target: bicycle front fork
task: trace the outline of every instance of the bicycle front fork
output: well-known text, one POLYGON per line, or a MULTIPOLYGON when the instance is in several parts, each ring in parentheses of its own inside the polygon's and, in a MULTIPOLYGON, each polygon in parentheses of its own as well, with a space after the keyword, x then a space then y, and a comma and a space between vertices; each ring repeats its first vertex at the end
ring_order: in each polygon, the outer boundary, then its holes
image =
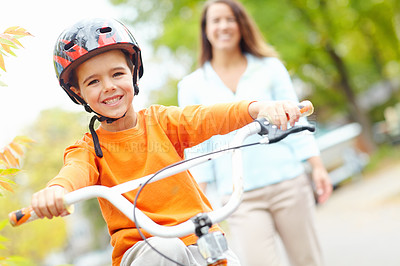
POLYGON ((198 247, 200 253, 206 261, 208 266, 227 266, 227 259, 225 253, 228 249, 227 241, 224 235, 219 231, 214 232, 210 233, 209 230, 211 228, 212 224, 207 214, 198 214, 193 220, 195 224, 196 228, 196 234, 198 237, 197 243, 198 247))

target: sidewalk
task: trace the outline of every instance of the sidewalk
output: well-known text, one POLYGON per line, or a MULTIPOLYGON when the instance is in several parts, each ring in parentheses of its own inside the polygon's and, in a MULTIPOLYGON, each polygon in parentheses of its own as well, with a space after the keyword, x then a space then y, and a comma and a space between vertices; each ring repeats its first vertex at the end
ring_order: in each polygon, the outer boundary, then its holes
POLYGON ((370 266, 396 266, 400 265, 400 162, 383 167, 375 173, 366 175, 361 179, 356 180, 337 189, 326 203, 317 207, 317 223, 325 259, 326 266, 351 266, 355 265, 370 266))

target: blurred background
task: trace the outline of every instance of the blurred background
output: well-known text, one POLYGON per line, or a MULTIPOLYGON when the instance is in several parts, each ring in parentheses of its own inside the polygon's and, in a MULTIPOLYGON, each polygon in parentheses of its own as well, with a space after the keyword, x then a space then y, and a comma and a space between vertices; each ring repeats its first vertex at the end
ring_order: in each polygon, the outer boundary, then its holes
MULTIPOLYGON (((400 231, 400 2, 396 0, 293 0, 277 1, 241 0, 255 20, 268 43, 275 47, 288 70, 300 98, 312 100, 316 110, 309 120, 317 126, 316 136, 324 162, 330 173, 335 189, 331 198, 326 204, 317 207, 317 219, 327 265, 400 265, 399 243, 400 231)), ((14 51, 16 56, 7 56, 2 49, 6 70, 0 70, 0 88, 2 127, 0 131, 0 153, 9 155, 0 157, 0 170, 17 169, 13 171, 1 172, 0 220, 6 219, 9 212, 28 205, 32 194, 46 185, 47 181, 56 175, 62 165, 63 149, 86 133, 89 119, 83 108, 72 103, 58 85, 53 69, 52 50, 56 39, 63 29, 81 18, 96 16, 115 17, 128 25, 142 49, 144 64, 144 75, 140 82, 140 93, 133 101, 137 110, 152 104, 177 105, 177 81, 196 68, 200 29, 199 18, 204 1, 175 0, 99 0, 77 1, 44 0, 40 1, 16 0, 1 4, 0 33, 12 26, 21 26, 33 35, 18 39, 23 46, 14 51)), ((110 265, 111 251, 108 234, 95 200, 79 205, 75 214, 68 217, 34 222, 14 229, 5 221, 0 224, 0 264, 25 265, 110 265)))

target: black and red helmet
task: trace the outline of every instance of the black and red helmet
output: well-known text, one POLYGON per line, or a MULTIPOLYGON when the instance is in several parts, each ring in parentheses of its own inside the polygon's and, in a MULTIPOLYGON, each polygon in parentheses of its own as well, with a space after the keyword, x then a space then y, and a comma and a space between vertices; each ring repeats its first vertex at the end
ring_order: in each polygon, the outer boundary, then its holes
POLYGON ((133 78, 135 87, 135 93, 138 94, 137 79, 137 72, 140 79, 143 74, 143 65, 141 57, 141 52, 137 42, 129 30, 121 23, 115 19, 93 18, 79 21, 75 24, 61 33, 56 42, 54 50, 54 65, 57 77, 60 83, 63 88, 75 103, 82 104, 81 99, 77 99, 77 95, 70 90, 70 72, 78 65, 92 57, 103 52, 113 49, 119 49, 123 50, 132 56, 132 61, 135 66, 133 78))
POLYGON ((80 21, 61 33, 57 40, 54 50, 54 65, 57 77, 61 86, 75 103, 83 105, 86 111, 96 113, 90 121, 89 128, 93 139, 96 155, 101 158, 103 155, 97 135, 94 129, 94 124, 96 120, 103 121, 107 121, 107 123, 111 123, 125 116, 125 114, 118 118, 109 118, 95 112, 81 97, 71 90, 71 71, 80 64, 94 56, 112 49, 120 49, 129 55, 134 65, 133 74, 133 83, 135 95, 140 91, 137 84, 137 77, 141 78, 143 74, 143 65, 141 55, 141 51, 136 41, 131 33, 123 24, 118 21, 113 19, 94 18, 80 21))

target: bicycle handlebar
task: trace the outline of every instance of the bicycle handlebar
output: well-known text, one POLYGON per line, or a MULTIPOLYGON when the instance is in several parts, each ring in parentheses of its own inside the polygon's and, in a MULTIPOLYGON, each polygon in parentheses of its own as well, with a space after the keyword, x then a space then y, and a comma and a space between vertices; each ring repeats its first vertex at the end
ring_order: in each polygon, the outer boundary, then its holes
MULTIPOLYGON (((217 153, 208 154, 188 160, 182 162, 182 163, 166 169, 156 175, 154 174, 120 184, 113 187, 107 187, 99 185, 95 185, 82 188, 69 193, 64 196, 64 202, 65 206, 70 206, 81 201, 99 197, 107 200, 133 221, 134 211, 136 216, 137 226, 142 228, 154 236, 167 237, 180 237, 188 235, 195 232, 195 222, 191 219, 174 226, 163 226, 156 223, 137 208, 122 195, 139 187, 150 179, 149 183, 162 179, 186 170, 192 167, 217 157, 224 153, 232 152, 233 192, 228 202, 222 207, 207 214, 213 225, 224 220, 234 212, 240 204, 243 192, 242 163, 241 150, 238 148, 248 136, 258 133, 261 135, 267 135, 259 144, 273 143, 278 141, 293 133, 305 130, 313 131, 316 129, 312 126, 294 126, 284 131, 271 124, 265 119, 258 119, 253 122, 239 129, 228 147, 217 153)), ((30 206, 9 214, 9 220, 12 226, 17 226, 38 218, 30 206)), ((310 115, 313 111, 313 107, 310 101, 304 101, 298 105, 303 116, 310 115)))

